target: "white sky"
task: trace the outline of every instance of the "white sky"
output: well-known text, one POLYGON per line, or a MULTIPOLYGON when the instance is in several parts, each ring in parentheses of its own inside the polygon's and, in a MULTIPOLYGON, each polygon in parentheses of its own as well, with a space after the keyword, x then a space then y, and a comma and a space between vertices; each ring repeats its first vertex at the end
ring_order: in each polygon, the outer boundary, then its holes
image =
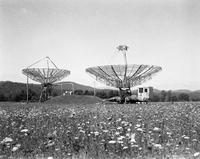
MULTIPOLYGON (((85 72, 86 68, 99 65, 107 65, 111 59, 119 45, 127 45, 129 49, 128 53, 128 64, 148 64, 161 66, 163 70, 150 81, 142 85, 145 86, 153 86, 154 88, 167 90, 184 89, 196 90, 200 89, 200 0, 0 0, 0 81, 4 81, 8 80, 16 82, 26 82, 26 76, 22 75, 22 70, 37 61, 47 56, 61 69, 66 69, 71 71, 71 75, 61 81, 72 81, 83 84, 93 86, 95 80, 85 72)), ((116 63, 123 62, 123 58, 114 59, 116 63)), ((95 81, 96 87, 100 87, 105 86, 95 81)))

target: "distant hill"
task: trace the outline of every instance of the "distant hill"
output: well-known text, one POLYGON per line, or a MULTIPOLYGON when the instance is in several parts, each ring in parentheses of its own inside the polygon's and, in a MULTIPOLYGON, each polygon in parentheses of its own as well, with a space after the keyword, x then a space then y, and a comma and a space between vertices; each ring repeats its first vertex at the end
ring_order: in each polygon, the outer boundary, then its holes
POLYGON ((157 94, 161 93, 161 90, 155 89, 153 89, 153 92, 157 94))
POLYGON ((200 99, 200 92, 193 92, 189 93, 190 98, 192 99, 192 98, 196 99, 200 99))
POLYGON ((86 91, 84 90, 93 91, 94 89, 95 88, 88 86, 84 85, 69 81, 65 82, 60 82, 56 83, 53 85, 55 89, 61 89, 61 85, 62 85, 62 89, 65 90, 72 90, 72 84, 74 86, 74 90, 81 90, 86 91))
MULTIPOLYGON (((5 94, 3 95, 8 96, 10 94, 15 94, 21 92, 22 90, 26 92, 27 88, 27 84, 26 83, 22 83, 9 81, 0 81, 0 93, 5 94)), ((67 91, 71 91, 72 89, 72 83, 74 87, 74 90, 80 90, 84 91, 86 90, 90 91, 94 91, 94 88, 89 86, 84 85, 69 81, 65 82, 60 82, 53 84, 53 92, 57 93, 59 95, 61 92, 61 84, 62 86, 62 92, 67 91)), ((41 90, 41 86, 42 85, 38 84, 29 83, 28 88, 29 86, 29 90, 30 89, 38 94, 40 94, 41 90)), ((96 91, 109 91, 107 90, 103 90, 96 88, 96 91)))
POLYGON ((106 87, 97 87, 97 89, 103 90, 107 89, 112 90, 119 90, 117 88, 109 86, 104 86, 106 87))
MULTIPOLYGON (((8 95, 13 93, 14 94, 21 92, 23 89, 26 93, 27 88, 27 84, 25 83, 14 82, 8 81, 0 81, 0 92, 7 96, 8 96, 8 95)), ((36 92, 36 93, 39 92, 39 94, 41 90, 41 86, 38 84, 30 84, 28 85, 29 89, 30 89, 36 92)))
POLYGON ((173 90, 173 92, 184 93, 191 93, 192 91, 185 89, 180 89, 178 90, 173 90))
MULTIPOLYGON (((74 90, 80 90, 84 91, 86 90, 90 91, 94 91, 94 88, 89 86, 84 85, 69 81, 66 81, 62 82, 58 82, 54 84, 53 85, 53 92, 57 93, 58 95, 61 93, 61 89, 62 87, 62 92, 72 90, 72 85, 74 86, 74 90)), ((0 81, 0 93, 2 93, 7 96, 12 93, 15 94, 21 91, 22 90, 26 91, 26 83, 13 82, 9 81, 0 81)), ((194 98, 195 99, 200 99, 200 90, 192 91, 185 89, 182 89, 178 90, 172 90, 172 95, 176 95, 178 98, 179 94, 184 93, 188 94, 190 97, 190 99, 194 98)), ((40 94, 41 90, 41 85, 39 84, 35 84, 29 83, 29 87, 30 89, 38 94, 40 94)), ((111 90, 116 90, 116 88, 110 87, 103 87, 99 88, 95 88, 96 92, 99 91, 103 91, 107 93, 111 90)), ((154 93, 158 95, 160 95, 161 92, 162 91, 154 88, 154 93)), ((137 90, 135 90, 133 89, 132 93, 135 94, 137 94, 137 90)))
POLYGON ((174 95, 178 97, 181 93, 185 93, 189 95, 190 99, 200 99, 200 92, 192 91, 188 91, 184 92, 182 89, 180 92, 177 90, 176 91, 172 91, 172 95, 174 95))
MULTIPOLYGON (((200 91, 192 91, 185 89, 180 89, 178 90, 171 90, 172 96, 174 95, 178 97, 181 93, 184 93, 189 95, 190 99, 200 99, 200 91)), ((154 94, 160 95, 161 91, 162 90, 154 89, 154 94)), ((164 90, 167 91, 169 90, 164 90)))

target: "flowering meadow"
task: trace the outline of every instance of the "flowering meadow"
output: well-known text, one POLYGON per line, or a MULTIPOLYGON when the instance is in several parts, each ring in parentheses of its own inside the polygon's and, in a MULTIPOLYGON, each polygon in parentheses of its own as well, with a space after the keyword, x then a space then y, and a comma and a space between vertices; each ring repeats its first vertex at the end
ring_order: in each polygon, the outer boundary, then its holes
POLYGON ((188 158, 195 159, 200 158, 200 103, 160 103, 138 104, 102 104, 74 105, 34 103, 27 104, 19 103, 0 103, 0 159, 7 158, 26 158, 35 159, 44 158, 49 159, 64 158, 69 159, 73 158, 92 159, 90 158, 109 159, 132 158, 140 159, 151 158, 159 159, 164 158, 168 159, 175 158, 188 158))

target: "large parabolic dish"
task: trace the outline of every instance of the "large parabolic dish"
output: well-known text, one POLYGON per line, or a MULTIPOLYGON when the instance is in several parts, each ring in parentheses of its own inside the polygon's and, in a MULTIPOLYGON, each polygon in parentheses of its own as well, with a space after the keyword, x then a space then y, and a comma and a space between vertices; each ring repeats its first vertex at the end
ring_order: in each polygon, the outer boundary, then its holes
POLYGON ((86 69, 86 72, 90 75, 96 80, 108 86, 119 88, 121 98, 125 98, 124 96, 122 97, 123 91, 121 90, 127 90, 125 91, 130 93, 131 93, 130 88, 141 84, 151 79, 151 78, 162 70, 162 68, 158 66, 152 65, 145 65, 131 64, 127 64, 126 52, 129 48, 125 45, 119 45, 121 46, 117 47, 118 51, 123 53, 125 64, 119 65, 107 65, 91 67, 86 69))
POLYGON ((69 70, 59 69, 57 67, 51 60, 49 57, 45 57, 44 59, 40 60, 37 62, 33 64, 25 69, 21 70, 23 71, 21 72, 29 78, 33 80, 42 84, 42 89, 40 98, 40 102, 42 100, 47 100, 51 94, 52 84, 61 80, 71 74, 69 70), (32 68, 32 66, 46 59, 47 67, 41 68, 32 68), (49 65, 52 64, 53 64, 54 68, 50 68, 49 65))
POLYGON ((142 65, 130 64, 128 65, 109 65, 99 66, 88 68, 86 70, 87 74, 88 73, 94 78, 98 81, 108 86, 112 86, 118 88, 130 88, 135 86, 140 85, 146 81, 149 80, 155 75, 162 70, 162 68, 158 66, 150 65, 142 65))

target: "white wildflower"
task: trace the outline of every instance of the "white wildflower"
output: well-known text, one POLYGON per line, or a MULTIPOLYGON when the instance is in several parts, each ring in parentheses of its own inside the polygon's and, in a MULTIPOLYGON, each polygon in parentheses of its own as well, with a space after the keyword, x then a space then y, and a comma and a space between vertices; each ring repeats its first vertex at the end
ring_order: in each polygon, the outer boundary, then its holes
POLYGON ((3 139, 2 143, 12 142, 14 140, 11 138, 7 137, 3 139))
POLYGON ((117 131, 116 133, 115 131, 115 135, 119 135, 121 133, 117 131))
POLYGON ((126 122, 124 121, 120 122, 123 124, 126 122))
POLYGON ((128 127, 127 131, 131 131, 130 127, 129 129, 128 127))
POLYGON ((166 142, 166 146, 170 146, 172 145, 168 142, 167 144, 166 142))
POLYGON ((107 130, 103 130, 104 133, 107 133, 109 131, 107 130))
POLYGON ((175 159, 179 159, 179 156, 177 155, 173 155, 172 158, 175 159))
POLYGON ((84 134, 85 134, 85 131, 81 130, 79 131, 84 134))
POLYGON ((161 129, 157 127, 156 127, 152 130, 156 131, 160 131, 161 129))
POLYGON ((123 136, 121 136, 116 139, 118 140, 122 140, 126 137, 123 136))
POLYGON ((138 147, 138 145, 131 145, 131 147, 138 147))
POLYGON ((138 124, 137 124, 136 123, 135 128, 138 128, 142 125, 138 124))
POLYGON ((20 147, 22 145, 18 144, 16 145, 12 148, 13 153, 14 152, 17 151, 20 147))
POLYGON ((117 131, 118 130, 124 129, 121 127, 117 127, 117 131))
POLYGON ((168 134, 169 136, 173 134, 171 132, 167 132, 167 136, 168 134))
POLYGON ((70 153, 66 154, 69 156, 72 156, 72 154, 70 153))
POLYGON ((118 144, 123 144, 124 142, 120 140, 116 142, 120 143, 118 144))
POLYGON ((24 129, 22 130, 20 131, 22 132, 26 132, 24 133, 28 132, 28 129, 24 129))
POLYGON ((107 143, 111 144, 115 144, 117 142, 113 140, 112 140, 107 143))
POLYGON ((71 112, 70 116, 71 118, 76 116, 76 113, 74 109, 69 109, 71 112))
POLYGON ((132 135, 131 133, 131 138, 130 142, 132 142, 136 143, 135 138, 135 133, 133 133, 132 135))
POLYGON ((47 146, 50 147, 55 145, 55 142, 54 142, 50 140, 51 141, 49 141, 47 146))
POLYGON ((162 145, 160 144, 154 144, 153 146, 156 148, 162 149, 162 145))
POLYGON ((16 147, 13 147, 12 150, 14 152, 18 150, 20 148, 16 147))
POLYGON ((185 136, 184 139, 188 140, 190 138, 187 136, 185 136))
POLYGON ((97 136, 98 134, 99 136, 99 132, 96 131, 96 132, 93 133, 97 136))
POLYGON ((142 128, 137 128, 137 131, 143 132, 142 128))
POLYGON ((195 152, 193 156, 195 157, 200 156, 200 152, 196 152, 196 154, 195 152))

